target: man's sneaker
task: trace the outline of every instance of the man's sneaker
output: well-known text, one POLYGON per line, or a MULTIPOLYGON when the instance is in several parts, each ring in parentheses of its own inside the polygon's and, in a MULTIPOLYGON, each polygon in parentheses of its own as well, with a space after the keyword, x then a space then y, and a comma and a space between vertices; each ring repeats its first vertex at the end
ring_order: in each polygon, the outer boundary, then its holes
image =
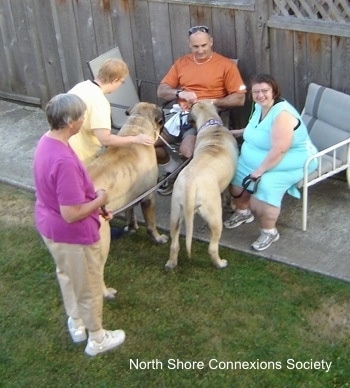
POLYGON ((104 330, 104 335, 103 339, 101 343, 89 339, 87 345, 85 349, 85 353, 90 356, 95 356, 113 349, 121 345, 125 340, 125 332, 122 330, 108 331, 110 330, 104 330))
POLYGON ((280 236, 278 232, 274 234, 270 233, 267 233, 263 231, 261 231, 261 233, 257 240, 251 245, 254 250, 261 251, 267 249, 272 243, 278 240, 280 236))
POLYGON ((243 214, 238 212, 234 212, 232 216, 227 220, 224 223, 225 228, 230 229, 236 228, 237 227, 244 223, 250 223, 254 221, 254 216, 252 213, 248 214, 243 214))
MULTIPOLYGON (((165 196, 172 194, 174 182, 173 181, 168 179, 169 180, 164 181, 164 182, 157 190, 158 194, 165 196)), ((162 180, 169 176, 171 174, 169 173, 165 173, 167 174, 160 179, 162 180)))
POLYGON ((67 323, 68 328, 72 339, 74 343, 79 343, 85 341, 87 338, 85 326, 83 325, 77 328, 74 328, 73 321, 74 320, 70 317, 69 316, 67 323))

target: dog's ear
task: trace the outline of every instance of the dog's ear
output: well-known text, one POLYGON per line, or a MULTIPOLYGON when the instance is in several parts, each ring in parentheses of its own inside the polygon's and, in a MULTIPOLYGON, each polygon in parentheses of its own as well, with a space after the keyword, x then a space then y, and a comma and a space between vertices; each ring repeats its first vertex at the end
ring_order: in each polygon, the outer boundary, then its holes
POLYGON ((164 112, 160 107, 156 105, 155 108, 155 120, 158 125, 162 128, 164 124, 165 121, 164 112))
POLYGON ((140 105, 140 103, 136 103, 134 106, 130 107, 125 110, 125 115, 129 116, 133 113, 133 109, 138 105, 140 105))
POLYGON ((197 129, 196 121, 195 120, 191 114, 189 114, 187 119, 187 123, 192 127, 196 129, 197 129))
POLYGON ((196 121, 193 114, 192 113, 192 107, 187 117, 187 123, 193 127, 194 128, 196 128, 196 121))

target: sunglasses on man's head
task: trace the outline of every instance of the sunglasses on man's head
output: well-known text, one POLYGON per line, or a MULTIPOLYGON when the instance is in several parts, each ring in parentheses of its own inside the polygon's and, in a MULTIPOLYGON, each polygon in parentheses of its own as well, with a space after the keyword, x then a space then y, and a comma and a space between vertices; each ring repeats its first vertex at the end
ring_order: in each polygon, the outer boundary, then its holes
POLYGON ((194 26, 190 28, 188 32, 190 36, 195 33, 199 31, 202 32, 209 33, 209 28, 206 26, 202 25, 200 26, 194 26))

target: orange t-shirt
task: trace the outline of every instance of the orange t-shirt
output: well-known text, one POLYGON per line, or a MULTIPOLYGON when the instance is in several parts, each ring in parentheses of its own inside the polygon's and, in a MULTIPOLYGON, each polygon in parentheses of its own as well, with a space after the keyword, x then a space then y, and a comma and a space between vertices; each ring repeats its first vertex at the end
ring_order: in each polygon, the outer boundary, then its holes
POLYGON ((188 54, 177 59, 172 66, 169 71, 164 77, 161 82, 167 84, 173 88, 181 88, 182 90, 196 92, 198 99, 211 99, 222 98, 233 93, 245 93, 246 88, 238 69, 236 65, 232 60, 214 52, 210 61, 198 65, 193 59, 193 54, 188 54))

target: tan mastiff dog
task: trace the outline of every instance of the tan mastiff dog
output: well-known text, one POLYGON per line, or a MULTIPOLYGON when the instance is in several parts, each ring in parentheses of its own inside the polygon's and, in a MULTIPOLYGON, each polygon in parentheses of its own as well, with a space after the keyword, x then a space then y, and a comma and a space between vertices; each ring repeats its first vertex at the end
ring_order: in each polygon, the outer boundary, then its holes
POLYGON ((194 215, 199 214, 208 224, 211 234, 208 252, 214 265, 218 268, 223 268, 227 266, 227 261, 219 257, 219 242, 222 231, 222 207, 221 194, 229 184, 235 172, 238 153, 237 142, 227 128, 223 126, 220 118, 214 105, 205 101, 200 101, 192 106, 189 119, 194 122, 197 129, 197 135, 193 157, 189 164, 182 170, 175 182, 172 195, 171 206, 170 227, 171 243, 169 260, 166 264, 166 268, 172 269, 176 267, 180 248, 179 237, 182 221, 185 220, 186 232, 186 246, 188 257, 191 257, 191 249, 194 215))
MULTIPOLYGON (((87 167, 95 187, 105 189, 108 194, 109 202, 106 209, 113 213, 153 187, 157 184, 158 174, 158 166, 154 147, 136 144, 123 147, 110 147, 87 167)), ((153 136, 156 140, 163 126, 163 112, 156 104, 141 102, 134 106, 130 113, 130 116, 117 135, 122 136, 136 135, 142 133, 153 136)), ((148 233, 155 243, 164 243, 168 242, 168 236, 159 234, 156 226, 155 215, 155 203, 154 194, 152 193, 140 202, 148 233)), ((109 222, 100 217, 101 224, 100 232, 103 255, 102 259, 103 268, 108 256, 110 247, 110 227, 109 222)), ((138 226, 132 208, 127 211, 127 226, 129 230, 136 230, 138 226)), ((113 298, 116 291, 112 288, 107 288, 104 284, 104 297, 113 298)))

